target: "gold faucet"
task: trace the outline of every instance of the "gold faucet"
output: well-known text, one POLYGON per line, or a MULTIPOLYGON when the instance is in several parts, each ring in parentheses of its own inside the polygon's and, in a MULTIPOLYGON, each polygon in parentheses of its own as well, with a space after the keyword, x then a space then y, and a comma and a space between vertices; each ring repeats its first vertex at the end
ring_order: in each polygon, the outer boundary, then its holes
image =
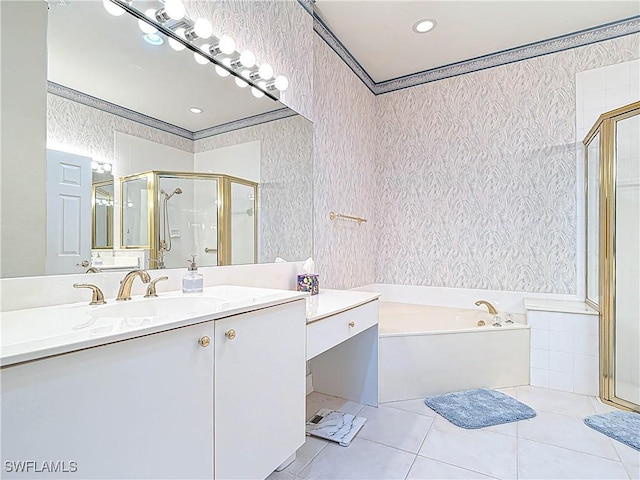
POLYGON ((479 300, 475 302, 476 307, 477 306, 484 305, 488 307, 488 312, 492 315, 497 315, 498 313, 496 309, 490 302, 483 300, 479 300))
POLYGON ((143 283, 149 283, 151 279, 148 273, 144 270, 137 269, 131 271, 126 274, 124 278, 121 282, 119 291, 116 300, 121 301, 131 300, 131 292, 132 284, 136 277, 140 277, 143 283))

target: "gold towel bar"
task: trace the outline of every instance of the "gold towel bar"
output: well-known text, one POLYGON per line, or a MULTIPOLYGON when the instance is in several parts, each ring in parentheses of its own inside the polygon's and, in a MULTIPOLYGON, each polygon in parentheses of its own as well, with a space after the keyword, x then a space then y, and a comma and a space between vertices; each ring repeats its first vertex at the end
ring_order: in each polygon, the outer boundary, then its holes
POLYGON ((344 219, 356 221, 359 225, 363 223, 367 222, 367 219, 359 217, 351 216, 348 215, 338 214, 334 212, 330 212, 329 216, 330 220, 340 219, 344 219))

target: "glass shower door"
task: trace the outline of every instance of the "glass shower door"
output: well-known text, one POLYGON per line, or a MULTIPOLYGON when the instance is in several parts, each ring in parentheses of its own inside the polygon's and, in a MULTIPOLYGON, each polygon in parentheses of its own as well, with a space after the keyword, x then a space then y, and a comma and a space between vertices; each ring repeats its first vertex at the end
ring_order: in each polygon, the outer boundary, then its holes
POLYGON ((615 194, 614 247, 615 269, 613 277, 615 284, 614 302, 615 306, 614 341, 615 382, 614 387, 615 397, 640 406, 640 218, 640 115, 635 115, 615 121, 615 163, 614 168, 615 194))
POLYGON ((164 268, 186 267, 188 259, 195 255, 198 266, 218 266, 218 177, 200 178, 194 174, 168 175, 158 174, 158 230, 156 234, 158 239, 158 256, 164 263, 164 268))

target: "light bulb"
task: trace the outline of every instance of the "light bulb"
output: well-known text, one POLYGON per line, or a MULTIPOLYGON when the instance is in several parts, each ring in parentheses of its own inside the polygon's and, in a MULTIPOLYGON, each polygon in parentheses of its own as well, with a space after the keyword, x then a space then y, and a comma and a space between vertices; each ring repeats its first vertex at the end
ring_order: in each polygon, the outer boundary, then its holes
POLYGON ((103 5, 107 12, 110 14, 114 16, 120 16, 124 14, 125 10, 121 7, 120 6, 115 4, 109 0, 103 0, 103 5))
MULTIPOLYGON (((140 29, 143 33, 151 35, 156 33, 157 29, 152 25, 142 20, 138 20, 138 25, 140 29)), ((155 9, 149 9, 145 11, 145 16, 151 19, 155 19, 155 9)))
POLYGON ((193 28, 195 33, 199 38, 205 39, 210 38, 213 32, 213 28, 210 22, 203 18, 201 18, 196 20, 193 28))
POLYGON ((257 98, 260 98, 264 96, 264 93, 260 90, 254 87, 252 87, 251 90, 252 95, 257 98))
POLYGON ((92 161, 91 163, 91 167, 93 170, 97 170, 99 167, 99 163, 95 161, 92 161))
MULTIPOLYGON (((226 77, 230 75, 229 71, 217 65, 216 64, 215 70, 218 75, 222 77, 226 77)), ((230 68, 231 62, 232 61, 228 58, 224 58, 226 59, 223 59, 221 63, 222 63, 230 68)))
MULTIPOLYGON (((193 53, 195 61, 201 65, 205 65, 209 63, 209 60, 201 54, 197 52, 193 53)), ((203 44, 200 48, 202 51, 208 53, 209 44, 203 44)))
MULTIPOLYGON (((181 51, 185 49, 186 48, 183 44, 172 38, 169 38, 168 42, 170 47, 176 51, 181 51)), ((176 35, 177 35, 182 38, 185 38, 185 30, 184 28, 180 28, 175 30, 176 35)))
POLYGON ((108 172, 112 170, 112 165, 108 163, 104 163, 103 165, 103 169, 108 172))
POLYGON ((245 81, 238 77, 235 77, 235 82, 238 87, 243 88, 247 87, 249 84, 245 81))
POLYGON ((289 85, 289 81, 286 77, 282 75, 278 75, 275 79, 274 85, 277 90, 281 91, 281 92, 286 90, 287 89, 289 85))
POLYGON ((270 64, 266 63, 264 63, 260 65, 258 72, 259 76, 264 80, 268 80, 272 78, 274 73, 273 68, 270 64))
POLYGON ((236 46, 235 42, 232 37, 226 35, 222 35, 219 40, 218 47, 222 53, 229 55, 234 53, 236 46))
POLYGON ((165 0, 164 8, 166 13, 171 19, 176 20, 181 20, 186 15, 186 10, 184 5, 181 0, 165 0))
POLYGON ((246 50, 241 53, 241 54, 239 59, 241 64, 247 68, 253 68, 256 62, 256 58, 254 54, 250 51, 246 50))

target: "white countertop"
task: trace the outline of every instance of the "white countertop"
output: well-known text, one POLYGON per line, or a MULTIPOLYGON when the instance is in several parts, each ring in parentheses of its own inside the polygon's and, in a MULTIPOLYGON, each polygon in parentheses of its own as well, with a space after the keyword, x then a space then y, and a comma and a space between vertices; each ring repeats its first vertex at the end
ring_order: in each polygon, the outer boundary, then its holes
POLYGON ((598 311, 590 307, 586 302, 568 301, 541 299, 524 299, 525 310, 571 313, 590 315, 599 315, 598 311))
POLYGON ((186 295, 181 292, 168 292, 155 299, 145 299, 139 297, 127 302, 109 301, 107 305, 89 306, 86 302, 73 304, 18 310, 0 313, 0 367, 105 344, 226 317, 297 300, 308 296, 308 293, 291 291, 221 285, 205 288, 203 293, 186 295), (120 306, 135 309, 145 303, 157 301, 155 314, 124 317, 118 313, 120 306), (180 308, 163 308, 171 303, 169 299, 177 297, 189 298, 195 301, 178 304, 180 308), (110 312, 107 317, 103 312, 110 312))
POLYGON ((307 323, 311 323, 344 311, 349 310, 358 306, 378 299, 380 295, 379 293, 366 292, 349 290, 339 290, 321 289, 318 295, 309 296, 307 299, 307 323))

